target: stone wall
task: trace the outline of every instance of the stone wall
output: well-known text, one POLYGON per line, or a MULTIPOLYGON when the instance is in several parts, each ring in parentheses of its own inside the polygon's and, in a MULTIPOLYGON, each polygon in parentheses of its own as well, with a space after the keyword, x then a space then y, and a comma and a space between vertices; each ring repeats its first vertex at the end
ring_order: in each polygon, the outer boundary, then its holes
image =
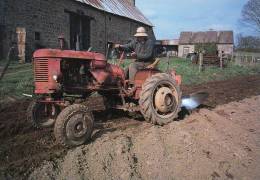
POLYGON ((224 54, 232 55, 234 50, 234 45, 230 44, 218 44, 217 47, 219 52, 225 51, 224 52, 224 54))
POLYGON ((0 3, 0 25, 3 25, 4 23, 4 14, 5 4, 6 0, 1 0, 0 3))
POLYGON ((0 3, 0 60, 2 59, 4 55, 3 56, 4 49, 3 51, 4 46, 3 48, 4 31, 5 17, 4 13, 5 15, 5 6, 6 0, 1 0, 0 3))
MULTIPOLYGON (((220 52, 224 51, 225 55, 226 54, 232 55, 234 50, 234 45, 232 44, 217 44, 218 51, 220 52)), ((184 52, 184 48, 189 48, 189 53, 195 52, 195 45, 179 45, 178 50, 178 57, 184 57, 187 55, 184 52)))
MULTIPOLYGON (((105 53, 106 49, 106 45, 108 41, 120 43, 125 43, 131 38, 138 26, 144 26, 143 24, 129 19, 100 11, 90 6, 77 2, 74 0, 21 0, 8 0, 6 5, 5 26, 4 52, 7 52, 10 46, 17 41, 16 28, 21 27, 26 29, 26 50, 27 60, 29 60, 34 50, 38 47, 55 48, 59 48, 58 37, 59 35, 63 34, 67 42, 70 43, 70 17, 68 12, 72 12, 76 13, 80 12, 87 16, 91 17, 90 44, 94 51, 105 53), (40 40, 35 40, 35 34, 40 35, 40 40)), ((153 31, 151 27, 145 26, 148 30, 151 37, 155 39, 153 31)))

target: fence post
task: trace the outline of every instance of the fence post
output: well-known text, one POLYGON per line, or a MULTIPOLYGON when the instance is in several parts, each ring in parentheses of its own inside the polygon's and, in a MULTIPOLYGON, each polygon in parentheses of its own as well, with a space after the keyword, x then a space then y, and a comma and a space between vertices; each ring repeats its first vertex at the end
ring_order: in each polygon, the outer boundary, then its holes
POLYGON ((199 54, 199 72, 201 72, 203 68, 203 54, 201 51, 199 54))
POLYGON ((252 56, 252 65, 256 64, 255 63, 255 58, 253 54, 252 54, 251 58, 252 56))
POLYGON ((223 53, 221 51, 220 58, 220 68, 223 69, 223 53))

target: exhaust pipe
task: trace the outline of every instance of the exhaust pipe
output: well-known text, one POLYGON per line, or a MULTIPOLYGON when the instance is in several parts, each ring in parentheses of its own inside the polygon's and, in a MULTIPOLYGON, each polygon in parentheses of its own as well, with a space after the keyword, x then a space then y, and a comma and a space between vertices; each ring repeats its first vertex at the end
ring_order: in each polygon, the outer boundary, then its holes
POLYGON ((195 109, 201 105, 209 96, 210 95, 206 92, 201 92, 197 93, 194 93, 187 96, 183 96, 182 99, 182 103, 181 107, 183 107, 187 109, 187 110, 191 110, 195 109))

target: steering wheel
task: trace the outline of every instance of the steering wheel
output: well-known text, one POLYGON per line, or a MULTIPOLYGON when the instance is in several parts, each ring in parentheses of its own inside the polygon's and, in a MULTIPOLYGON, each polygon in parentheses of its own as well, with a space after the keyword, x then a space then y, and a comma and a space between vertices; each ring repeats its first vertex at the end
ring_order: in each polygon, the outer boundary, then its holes
POLYGON ((117 65, 120 66, 121 66, 124 61, 125 53, 125 51, 121 51, 120 59, 119 60, 117 65))
POLYGON ((116 63, 116 65, 120 66, 120 64, 121 66, 124 61, 125 55, 125 51, 122 51, 117 48, 113 48, 113 53, 114 51, 113 55, 118 56, 116 57, 120 56, 116 63))

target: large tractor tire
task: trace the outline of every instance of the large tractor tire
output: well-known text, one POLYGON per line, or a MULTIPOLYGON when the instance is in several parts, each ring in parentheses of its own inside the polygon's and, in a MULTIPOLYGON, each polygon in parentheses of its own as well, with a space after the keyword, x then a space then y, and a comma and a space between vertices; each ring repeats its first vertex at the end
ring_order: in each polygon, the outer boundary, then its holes
POLYGON ((146 81, 143 85, 142 90, 140 94, 140 98, 139 103, 141 112, 143 115, 146 121, 158 125, 164 125, 169 123, 173 121, 177 117, 179 112, 181 108, 181 93, 180 88, 176 81, 169 74, 163 73, 159 73, 154 75, 148 79, 146 81))
POLYGON ((92 113, 90 112, 86 106, 78 104, 74 104, 66 108, 61 112, 57 118, 54 129, 54 134, 57 141, 59 143, 65 146, 70 147, 78 146, 83 144, 90 139, 93 131, 94 125, 94 121, 92 113))
POLYGON ((59 107, 53 104, 46 104, 40 103, 36 101, 32 101, 27 109, 27 120, 32 123, 33 127, 38 128, 45 128, 52 127, 55 123, 55 122, 60 110, 59 107))

